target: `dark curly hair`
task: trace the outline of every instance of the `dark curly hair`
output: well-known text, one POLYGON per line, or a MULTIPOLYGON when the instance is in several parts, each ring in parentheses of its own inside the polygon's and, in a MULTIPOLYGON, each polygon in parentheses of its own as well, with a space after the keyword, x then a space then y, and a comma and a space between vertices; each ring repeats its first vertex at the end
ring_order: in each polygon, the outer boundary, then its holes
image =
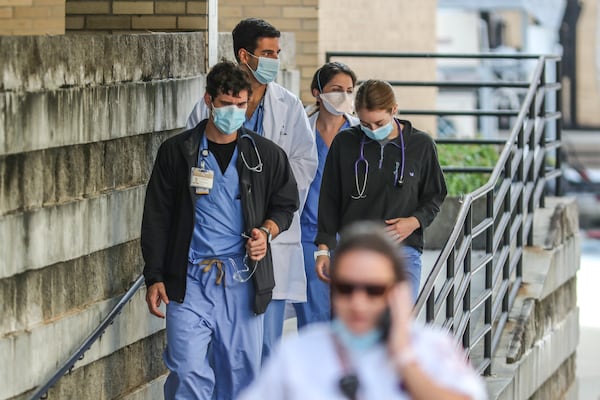
POLYGON ((250 82, 248 81, 246 73, 236 64, 230 61, 224 59, 212 67, 206 78, 206 92, 213 98, 217 97, 220 94, 230 94, 236 97, 242 90, 247 90, 250 97, 252 91, 250 82))
POLYGON ((254 18, 248 18, 239 22, 232 32, 234 53, 236 59, 239 63, 239 58, 238 54, 240 49, 244 49, 253 54, 257 46, 258 39, 267 37, 268 38, 279 38, 281 34, 274 26, 262 19, 254 18))

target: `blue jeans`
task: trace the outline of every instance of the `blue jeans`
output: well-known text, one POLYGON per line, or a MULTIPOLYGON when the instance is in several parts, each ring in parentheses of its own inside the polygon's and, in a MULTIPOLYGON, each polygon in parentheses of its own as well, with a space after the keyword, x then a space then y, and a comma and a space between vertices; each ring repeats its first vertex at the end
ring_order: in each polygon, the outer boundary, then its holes
MULTIPOLYGON (((185 298, 183 304, 172 300, 167 306, 166 321, 167 347, 164 353, 164 363, 170 371, 164 386, 164 399, 190 399, 223 400, 236 398, 241 390, 245 388, 255 377, 260 367, 263 329, 263 317, 254 315, 252 308, 254 293, 252 282, 241 283, 233 279, 233 267, 229 261, 223 261, 224 278, 218 286, 216 282, 218 269, 214 266, 207 272, 203 272, 203 266, 188 264, 187 282, 185 298)), ((242 263, 241 257, 236 262, 242 263)))
POLYGON ((401 246, 401 253, 405 260, 406 266, 406 271, 408 280, 411 285, 413 297, 413 303, 416 302, 418 295, 420 287, 420 283, 422 264, 422 252, 415 248, 410 246, 401 246))
POLYGON ((302 241, 305 269, 307 280, 307 302, 303 303, 293 303, 297 317, 297 327, 299 329, 311 323, 326 321, 330 321, 330 292, 329 285, 319 279, 316 273, 315 268, 314 252, 318 247, 312 242, 302 241))

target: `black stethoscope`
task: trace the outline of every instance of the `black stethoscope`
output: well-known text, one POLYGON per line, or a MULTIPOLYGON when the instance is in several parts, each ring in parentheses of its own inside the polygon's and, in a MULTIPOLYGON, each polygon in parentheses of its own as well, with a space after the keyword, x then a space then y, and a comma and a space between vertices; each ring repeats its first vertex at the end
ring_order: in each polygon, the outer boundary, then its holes
MULTIPOLYGON (((361 139, 359 155, 354 164, 356 195, 351 195, 352 199, 357 200, 366 198, 366 188, 368 177, 369 163, 364 154, 364 144, 373 141, 365 136, 361 139), (359 167, 361 163, 364 163, 365 170, 362 188, 359 183, 359 167)), ((401 162, 396 162, 394 173, 394 186, 402 187, 404 182, 405 162, 405 146, 403 136, 403 132, 399 121, 394 118, 398 128, 400 138, 401 162)), ((380 161, 380 168, 383 161, 383 149, 382 151, 380 161)), ((395 142, 387 142, 393 145, 398 146, 395 142)))
MULTIPOLYGON (((245 133, 240 136, 240 139, 247 139, 251 142, 257 158, 257 164, 254 166, 250 166, 247 161, 244 155, 243 151, 240 151, 240 156, 245 167, 249 170, 253 172, 260 173, 263 171, 263 163, 261 157, 254 139, 248 134, 245 133)), ((203 170, 205 167, 205 158, 209 156, 209 152, 207 148, 205 148, 200 150, 198 160, 198 164, 203 170)))

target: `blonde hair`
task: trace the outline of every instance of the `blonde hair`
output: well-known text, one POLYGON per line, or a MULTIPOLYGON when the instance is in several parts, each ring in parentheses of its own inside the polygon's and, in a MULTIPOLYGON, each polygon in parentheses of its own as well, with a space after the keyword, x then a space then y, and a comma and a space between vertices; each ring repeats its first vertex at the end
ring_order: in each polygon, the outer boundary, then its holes
POLYGON ((381 80, 376 80, 372 79, 364 82, 358 89, 355 99, 355 107, 356 111, 363 109, 371 111, 381 110, 392 111, 396 104, 396 101, 392 86, 388 82, 381 80))

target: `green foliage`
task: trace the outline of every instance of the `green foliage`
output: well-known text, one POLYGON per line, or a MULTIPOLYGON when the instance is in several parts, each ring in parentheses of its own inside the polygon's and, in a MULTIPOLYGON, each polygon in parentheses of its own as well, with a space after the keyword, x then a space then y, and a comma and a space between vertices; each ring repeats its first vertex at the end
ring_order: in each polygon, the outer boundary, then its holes
MULTIPOLYGON (((471 145, 449 144, 437 144, 439 161, 442 167, 450 166, 455 167, 494 167, 497 161, 502 148, 495 145, 471 145)), ((457 196, 471 192, 487 183, 490 174, 486 173, 445 173, 449 196, 457 196)))

